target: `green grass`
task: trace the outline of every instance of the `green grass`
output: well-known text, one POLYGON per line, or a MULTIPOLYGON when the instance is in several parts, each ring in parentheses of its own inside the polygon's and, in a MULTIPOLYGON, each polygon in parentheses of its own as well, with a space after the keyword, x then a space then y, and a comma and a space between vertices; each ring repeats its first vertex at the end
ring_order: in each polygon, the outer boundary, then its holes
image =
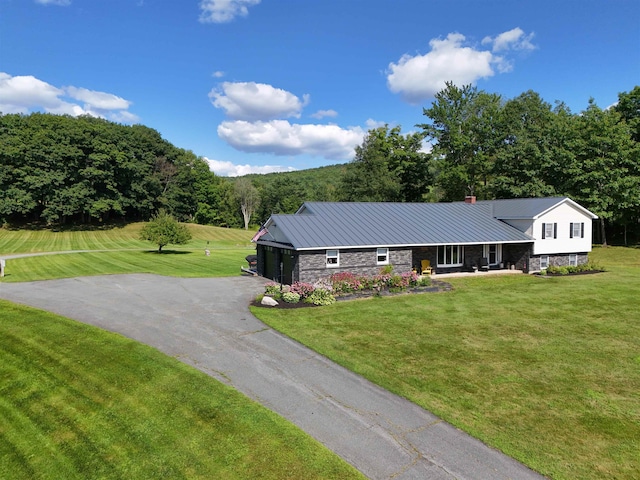
POLYGON ((250 243, 252 232, 248 231, 188 224, 194 238, 186 245, 165 247, 162 254, 157 254, 157 246, 137 239, 142 224, 131 224, 124 227, 101 230, 70 231, 56 232, 48 230, 24 230, 16 231, 0 229, 0 256, 19 253, 59 252, 79 250, 88 250, 92 252, 26 257, 6 260, 6 276, 0 281, 17 282, 107 274, 134 273, 154 273, 162 275, 185 277, 208 277, 238 275, 242 266, 246 266, 246 255, 254 253, 256 249, 250 243), (207 257, 204 253, 206 247, 212 254, 207 257))
POLYGON ((19 282, 49 279, 110 274, 137 273, 151 273, 179 277, 215 277, 239 275, 241 266, 247 266, 245 256, 254 252, 252 248, 236 248, 234 249, 211 249, 211 255, 207 257, 202 251, 168 250, 159 255, 156 250, 148 251, 120 251, 72 253, 10 259, 6 261, 6 275, 1 281, 8 282, 19 282))
MULTIPOLYGON (((12 230, 0 228, 0 256, 17 253, 50 252, 77 250, 104 250, 147 249, 154 248, 152 243, 139 240, 139 233, 144 223, 133 223, 123 226, 116 226, 111 228, 99 229, 54 231, 46 229, 34 230, 12 230)), ((209 248, 233 247, 233 248, 250 246, 250 240, 255 232, 236 229, 231 229, 193 224, 186 224, 191 232, 193 238, 188 244, 180 247, 186 249, 198 249, 202 251, 206 248, 209 240, 209 248)))
POLYGON ((395 393, 405 397, 544 474, 557 479, 638 479, 640 460, 640 249, 611 248, 594 250, 591 258, 609 271, 597 275, 545 278, 524 275, 449 279, 455 290, 446 293, 411 295, 346 302, 315 309, 274 310, 254 308, 253 312, 269 325, 395 393))
POLYGON ((135 341, 41 311, 0 301, 0 477, 8 479, 86 479, 97 478, 148 479, 152 478, 175 479, 248 479, 346 479, 363 477, 326 448, 275 414, 204 374, 135 341))

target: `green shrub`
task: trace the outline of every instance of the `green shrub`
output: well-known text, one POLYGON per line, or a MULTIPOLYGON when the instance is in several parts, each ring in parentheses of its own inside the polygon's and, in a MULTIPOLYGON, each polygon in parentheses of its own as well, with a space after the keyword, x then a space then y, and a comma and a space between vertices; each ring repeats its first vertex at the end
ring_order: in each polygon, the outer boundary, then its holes
POLYGON ((270 296, 279 295, 281 294, 280 286, 279 284, 272 282, 265 284, 265 294, 270 296))
POLYGON ((330 291, 323 289, 315 289, 311 295, 305 299, 305 302, 313 304, 319 306, 324 306, 333 304, 336 300, 332 293, 330 291))
POLYGON ((300 295, 294 292, 286 292, 282 294, 282 300, 287 303, 291 303, 294 304, 299 302, 300 300, 300 295))

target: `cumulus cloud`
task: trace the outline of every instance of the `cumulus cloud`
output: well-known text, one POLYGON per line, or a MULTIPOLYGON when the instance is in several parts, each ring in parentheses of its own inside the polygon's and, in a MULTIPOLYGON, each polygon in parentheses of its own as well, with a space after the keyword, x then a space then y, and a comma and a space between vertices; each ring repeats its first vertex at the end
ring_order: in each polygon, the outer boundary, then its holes
POLYGON ((128 111, 131 102, 112 94, 89 90, 85 88, 71 86, 59 88, 32 76, 13 76, 0 71, 0 111, 4 113, 25 113, 43 110, 48 113, 59 114, 66 114, 74 116, 86 114, 121 122, 132 123, 138 120, 137 116, 128 111), (82 106, 72 100, 81 101, 82 106))
POLYGON ((71 0, 35 0, 35 3, 43 5, 69 6, 71 4, 71 0))
POLYGON ((290 92, 266 84, 251 82, 224 82, 219 88, 210 90, 209 97, 214 106, 224 110, 226 115, 234 119, 251 121, 260 120, 268 120, 286 117, 299 117, 302 109, 309 101, 309 95, 304 95, 302 100, 290 92))
POLYGON ((239 120, 222 122, 217 129, 219 137, 238 150, 246 152, 256 152, 269 153, 277 155, 299 155, 306 154, 334 160, 344 160, 352 158, 355 146, 361 143, 365 134, 362 128, 358 127, 342 128, 336 125, 292 124, 285 120, 273 120, 266 122, 261 121, 253 122, 239 120))
POLYGON ((225 72, 223 71, 216 71, 211 75, 215 78, 221 78, 225 76, 225 72))
POLYGON ((284 172, 295 171, 296 168, 277 165, 263 165, 263 166, 244 164, 245 165, 234 164, 229 161, 222 161, 210 159, 205 157, 205 159, 209 164, 210 168, 216 175, 232 177, 241 176, 249 174, 264 174, 278 172, 284 172))
POLYGON ((429 43, 431 50, 427 53, 413 56, 406 54, 401 57, 397 63, 390 63, 387 72, 387 82, 390 90, 401 95, 407 102, 415 104, 432 97, 445 87, 445 82, 450 81, 457 85, 474 84, 477 80, 495 75, 496 69, 500 74, 512 70, 512 64, 506 58, 495 53, 499 51, 520 50, 530 50, 534 48, 531 42, 533 34, 527 35, 521 30, 517 28, 492 38, 487 36, 482 43, 491 45, 493 50, 483 50, 467 44, 465 36, 459 33, 449 33, 445 39, 432 39, 429 43))
POLYGON ((523 30, 517 27, 509 31, 501 33, 494 38, 489 36, 485 37, 482 41, 482 45, 492 45, 492 52, 496 52, 512 50, 533 50, 537 47, 531 42, 534 36, 534 33, 526 34, 523 30))
POLYGON ((199 19, 200 23, 224 23, 231 22, 235 17, 248 15, 248 7, 259 4, 261 0, 201 0, 200 5, 201 13, 199 19))
POLYGON ((321 119, 327 117, 337 117, 339 113, 334 110, 330 109, 328 110, 320 110, 310 115, 312 118, 321 119))

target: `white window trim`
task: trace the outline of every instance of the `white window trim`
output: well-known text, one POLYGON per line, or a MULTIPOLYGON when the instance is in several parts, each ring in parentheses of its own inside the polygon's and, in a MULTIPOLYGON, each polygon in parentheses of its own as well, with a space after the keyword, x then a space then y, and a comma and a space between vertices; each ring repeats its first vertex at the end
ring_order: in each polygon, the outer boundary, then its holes
POLYGON ((497 265, 501 263, 502 263, 502 244, 486 244, 484 245, 483 246, 483 257, 487 258, 487 261, 488 259, 490 265, 497 265), (489 258, 490 256, 490 247, 493 245, 497 246, 496 247, 496 261, 492 263, 489 258))
POLYGON ((389 263, 389 248, 383 247, 381 247, 376 249, 376 261, 377 265, 388 265, 389 263), (382 262, 380 259, 381 256, 384 256, 385 259, 382 262), (381 251, 385 251, 382 254, 381 251))
POLYGON ((325 260, 327 269, 328 268, 336 268, 340 266, 340 251, 337 249, 329 249, 331 250, 326 250, 326 255, 325 260), (333 263, 330 263, 329 260, 335 258, 337 262, 333 263), (335 252, 335 255, 330 255, 330 252, 335 252))
POLYGON ((549 240, 555 238, 554 234, 555 228, 556 230, 555 223, 546 223, 546 222, 543 224, 545 229, 543 237, 543 239, 549 240))
POLYGON ((461 245, 439 245, 437 251, 437 267, 456 267, 463 266, 464 258, 464 247, 461 245), (440 256, 439 252, 440 248, 445 248, 447 247, 458 248, 458 263, 440 263, 440 256))
POLYGON ((576 254, 570 254, 569 257, 569 266, 577 266, 578 264, 578 255, 576 254))
POLYGON ((540 269, 542 270, 546 270, 549 266, 549 255, 541 255, 540 258, 540 269), (543 268, 543 259, 545 259, 545 262, 546 264, 543 268))

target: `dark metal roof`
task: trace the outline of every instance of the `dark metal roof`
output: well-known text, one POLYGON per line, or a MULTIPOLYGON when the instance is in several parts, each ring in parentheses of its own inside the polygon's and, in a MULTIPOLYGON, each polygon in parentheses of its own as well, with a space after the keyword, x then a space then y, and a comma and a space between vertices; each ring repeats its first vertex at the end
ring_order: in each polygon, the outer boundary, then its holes
POLYGON ((546 197, 544 198, 525 198, 479 201, 475 204, 486 205, 490 205, 493 210, 493 216, 499 219, 534 219, 545 213, 560 204, 565 202, 582 211, 587 215, 595 219, 597 216, 574 201, 567 197, 546 197))
POLYGON ((519 243, 533 241, 532 237, 493 217, 490 205, 458 203, 388 203, 366 202, 306 202, 295 215, 272 215, 266 226, 274 241, 291 244, 296 250, 335 248, 410 246, 452 244, 519 243))

